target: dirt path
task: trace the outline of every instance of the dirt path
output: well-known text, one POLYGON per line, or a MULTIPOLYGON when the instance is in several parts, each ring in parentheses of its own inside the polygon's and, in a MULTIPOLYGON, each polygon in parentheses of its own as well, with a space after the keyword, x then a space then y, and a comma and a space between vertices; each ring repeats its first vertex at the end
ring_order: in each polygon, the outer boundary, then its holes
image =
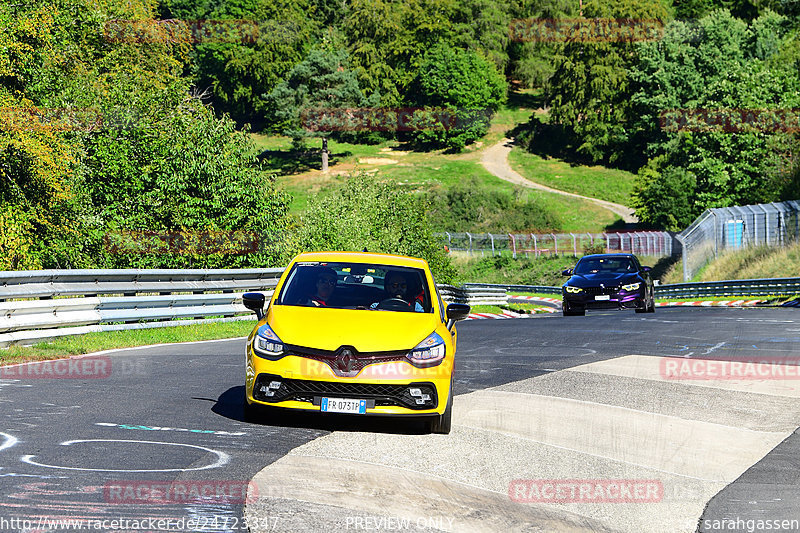
POLYGON ((619 216, 627 223, 634 223, 638 222, 633 209, 619 204, 555 189, 530 181, 512 169, 507 158, 513 146, 513 140, 505 138, 484 151, 481 161, 482 165, 492 174, 504 180, 521 186, 573 197, 579 198, 593 202, 611 211, 619 216))

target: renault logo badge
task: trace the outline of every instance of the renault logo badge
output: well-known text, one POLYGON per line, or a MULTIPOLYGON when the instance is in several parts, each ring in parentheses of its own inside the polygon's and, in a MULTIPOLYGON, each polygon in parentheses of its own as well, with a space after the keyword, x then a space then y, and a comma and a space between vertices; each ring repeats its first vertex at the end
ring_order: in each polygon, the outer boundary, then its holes
POLYGON ((343 349, 339 354, 336 359, 337 366, 340 371, 348 373, 352 372, 355 358, 353 352, 348 349, 343 349))

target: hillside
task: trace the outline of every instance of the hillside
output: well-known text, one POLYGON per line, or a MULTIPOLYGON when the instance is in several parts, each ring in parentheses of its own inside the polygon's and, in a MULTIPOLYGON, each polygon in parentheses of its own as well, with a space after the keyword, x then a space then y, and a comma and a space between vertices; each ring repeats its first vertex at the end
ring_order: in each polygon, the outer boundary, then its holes
MULTIPOLYGON (((692 281, 714 281, 723 280, 796 277, 800 276, 800 242, 784 248, 773 248, 764 246, 748 248, 741 250, 725 253, 702 269, 692 281)), ((678 262, 662 279, 663 283, 678 283, 683 282, 682 271, 682 263, 678 262)))
MULTIPOLYGON (((618 216, 604 208, 584 200, 538 190, 526 189, 499 179, 481 166, 481 158, 486 149, 499 141, 517 125, 528 120, 539 102, 531 93, 513 93, 509 103, 495 115, 488 133, 479 141, 467 147, 460 153, 448 153, 444 150, 418 151, 396 140, 368 145, 329 141, 331 169, 326 174, 319 170, 319 139, 308 139, 306 153, 292 151, 289 137, 252 134, 268 172, 277 174, 277 186, 291 195, 290 213, 297 216, 304 211, 309 197, 329 192, 350 175, 359 172, 371 173, 428 196, 431 201, 431 220, 438 231, 504 232, 509 231, 600 232, 623 223, 618 216), (461 202, 465 204, 460 211, 452 206, 461 202)), ((574 166, 552 159, 538 169, 524 164, 524 177, 567 191, 626 202, 631 188, 632 174, 596 166, 574 166), (556 181, 562 173, 570 178, 568 186, 556 181)), ((522 148, 514 148, 512 161, 526 159, 527 152, 521 156, 522 148)))

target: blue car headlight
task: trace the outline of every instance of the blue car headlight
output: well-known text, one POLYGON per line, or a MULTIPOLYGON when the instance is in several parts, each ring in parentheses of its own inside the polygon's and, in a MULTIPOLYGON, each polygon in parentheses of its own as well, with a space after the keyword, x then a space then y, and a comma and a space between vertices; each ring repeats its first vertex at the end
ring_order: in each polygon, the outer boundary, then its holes
POLYGON ((570 286, 566 286, 565 288, 566 292, 571 293, 579 293, 583 292, 583 289, 579 287, 570 286))
POLYGON ((628 284, 622 286, 623 290, 628 291, 634 291, 639 289, 641 285, 640 281, 635 283, 628 284))
POLYGON ((253 349, 257 356, 269 359, 275 359, 283 355, 284 351, 284 344, 267 323, 258 328, 257 333, 253 342, 253 349))
POLYGON ((409 361, 416 366, 432 366, 439 363, 444 359, 446 351, 445 343, 441 336, 434 332, 421 342, 406 355, 409 361))

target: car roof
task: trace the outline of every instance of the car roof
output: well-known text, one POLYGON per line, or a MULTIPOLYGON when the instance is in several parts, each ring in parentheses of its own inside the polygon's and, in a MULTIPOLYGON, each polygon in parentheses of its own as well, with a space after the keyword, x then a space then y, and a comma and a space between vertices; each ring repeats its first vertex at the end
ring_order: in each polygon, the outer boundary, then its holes
POLYGON ((609 254, 592 254, 584 256, 580 259, 587 258, 631 258, 635 257, 634 254, 620 253, 611 253, 609 254))
POLYGON ((294 262, 312 261, 325 262, 338 262, 369 263, 396 266, 402 266, 428 269, 428 265, 426 261, 422 259, 405 256, 379 253, 365 252, 304 252, 295 257, 294 262))

